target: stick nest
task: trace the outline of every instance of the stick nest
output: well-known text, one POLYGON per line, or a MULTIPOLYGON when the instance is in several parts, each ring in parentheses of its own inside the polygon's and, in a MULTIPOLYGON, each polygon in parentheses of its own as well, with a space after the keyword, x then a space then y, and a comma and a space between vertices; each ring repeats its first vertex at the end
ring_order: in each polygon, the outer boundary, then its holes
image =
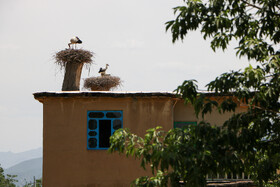
POLYGON ((92 64, 93 60, 92 61, 93 53, 93 52, 81 49, 66 49, 58 52, 54 55, 55 63, 62 67, 62 68, 66 66, 67 63, 78 63, 92 64))
POLYGON ((92 77, 85 79, 84 84, 84 88, 91 89, 91 91, 108 91, 113 89, 116 88, 121 85, 121 81, 119 77, 115 76, 105 75, 106 76, 92 77))

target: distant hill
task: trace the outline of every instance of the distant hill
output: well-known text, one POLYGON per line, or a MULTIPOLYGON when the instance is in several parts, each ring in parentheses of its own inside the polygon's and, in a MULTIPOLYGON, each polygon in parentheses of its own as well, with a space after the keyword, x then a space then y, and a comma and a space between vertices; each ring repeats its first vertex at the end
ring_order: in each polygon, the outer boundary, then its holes
POLYGON ((28 182, 34 181, 33 180, 34 175, 36 179, 38 179, 42 178, 42 156, 41 158, 37 158, 25 161, 6 169, 5 170, 5 174, 8 174, 17 175, 16 179, 19 181, 15 184, 18 186, 22 186, 28 182))
POLYGON ((39 148, 23 152, 18 153, 8 152, 0 152, 0 161, 1 167, 5 169, 22 162, 28 160, 35 158, 43 157, 42 156, 42 147, 39 148))

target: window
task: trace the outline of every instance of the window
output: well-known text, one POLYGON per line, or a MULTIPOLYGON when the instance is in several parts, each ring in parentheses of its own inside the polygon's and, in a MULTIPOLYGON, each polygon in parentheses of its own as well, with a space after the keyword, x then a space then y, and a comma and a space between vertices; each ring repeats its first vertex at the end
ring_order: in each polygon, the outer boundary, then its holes
POLYGON ((109 141, 110 137, 117 129, 122 128, 123 116, 123 115, 122 111, 88 111, 87 114, 87 149, 91 150, 102 149, 108 149, 110 145, 109 141))
POLYGON ((179 128, 186 127, 192 125, 197 125, 197 122, 174 122, 174 128, 179 128))

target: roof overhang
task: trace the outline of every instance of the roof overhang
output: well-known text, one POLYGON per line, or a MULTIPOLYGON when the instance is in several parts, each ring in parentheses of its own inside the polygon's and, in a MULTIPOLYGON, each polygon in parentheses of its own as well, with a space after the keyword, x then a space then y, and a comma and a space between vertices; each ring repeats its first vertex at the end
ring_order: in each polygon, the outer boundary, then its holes
POLYGON ((50 91, 46 92, 39 92, 33 93, 35 99, 41 102, 46 98, 92 98, 103 97, 120 98, 131 97, 135 98, 136 97, 148 98, 152 97, 171 98, 178 98, 176 94, 177 93, 171 92, 128 92, 106 91, 58 91, 60 92, 54 91, 50 91))

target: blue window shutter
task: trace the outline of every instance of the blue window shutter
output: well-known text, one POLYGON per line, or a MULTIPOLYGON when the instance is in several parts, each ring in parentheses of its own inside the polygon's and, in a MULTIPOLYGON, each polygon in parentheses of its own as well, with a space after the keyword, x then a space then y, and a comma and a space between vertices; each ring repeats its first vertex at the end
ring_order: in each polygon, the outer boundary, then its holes
POLYGON ((87 149, 90 150, 105 150, 109 148, 109 139, 112 134, 118 129, 123 127, 123 112, 121 111, 88 111, 87 114, 87 149))

